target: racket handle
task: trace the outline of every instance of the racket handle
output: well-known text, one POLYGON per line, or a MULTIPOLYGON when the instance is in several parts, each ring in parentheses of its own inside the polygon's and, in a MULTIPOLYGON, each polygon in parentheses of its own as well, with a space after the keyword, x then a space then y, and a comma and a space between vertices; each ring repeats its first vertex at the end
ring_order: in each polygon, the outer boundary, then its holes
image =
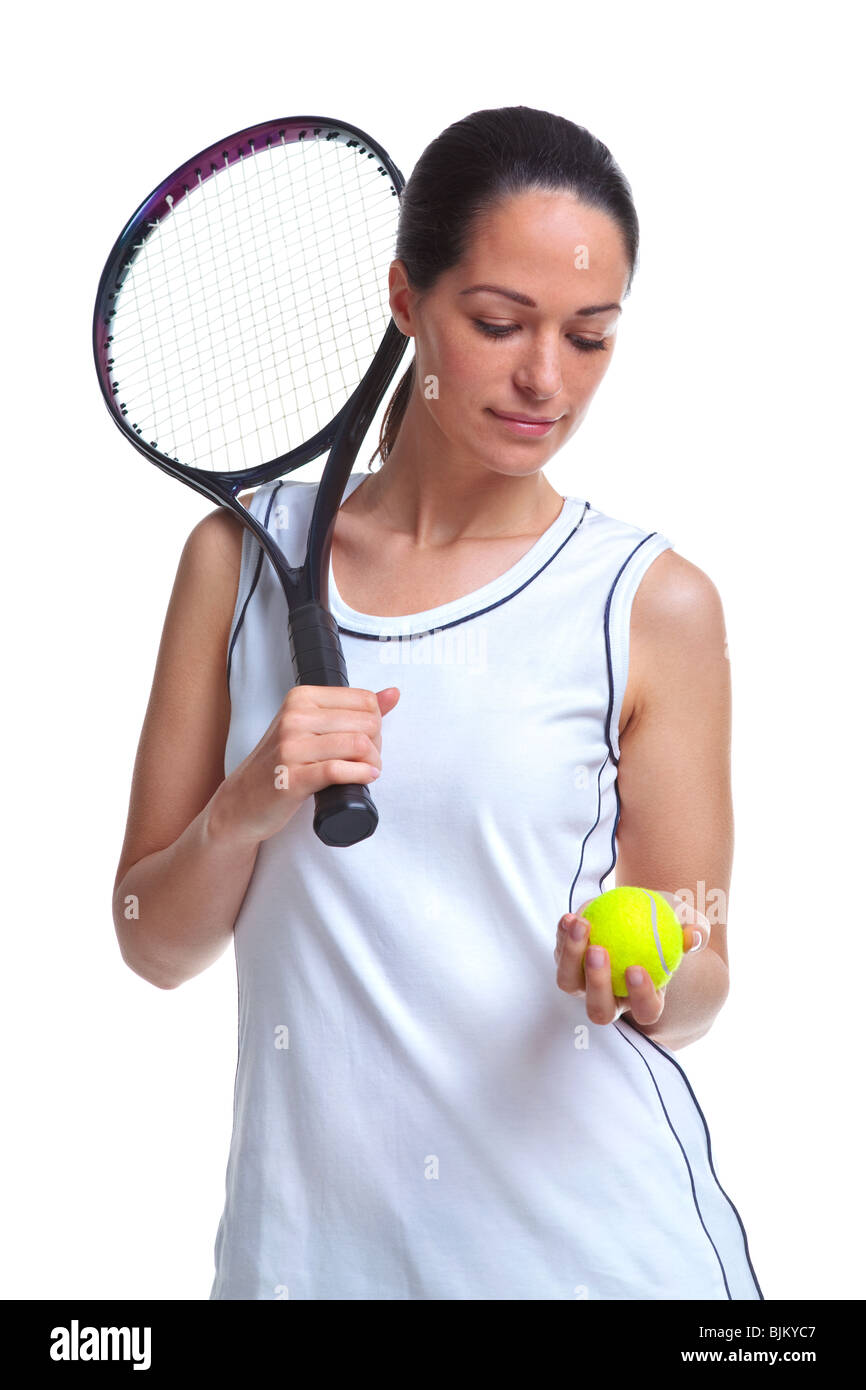
MULTIPOLYGON (((319 604, 311 601, 295 608, 289 615, 288 631, 297 684, 347 687, 349 683, 335 618, 319 604)), ((328 846, 347 846, 360 842, 374 832, 378 823, 378 814, 366 784, 336 784, 315 792, 314 832, 328 846)))

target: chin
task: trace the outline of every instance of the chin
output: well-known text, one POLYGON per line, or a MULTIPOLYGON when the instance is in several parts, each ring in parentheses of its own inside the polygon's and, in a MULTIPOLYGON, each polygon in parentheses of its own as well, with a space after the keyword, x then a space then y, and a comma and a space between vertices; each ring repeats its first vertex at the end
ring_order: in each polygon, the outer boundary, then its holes
POLYGON ((547 462, 551 454, 546 453, 542 456, 536 451, 530 459, 525 451, 498 449, 494 451, 486 450, 479 460, 492 472, 505 477, 528 477, 538 474, 547 462))
POLYGON ((560 449, 563 441, 550 438, 522 438, 518 436, 492 439, 486 431, 483 437, 474 441, 477 456, 487 461, 499 471, 526 474, 534 473, 560 449))

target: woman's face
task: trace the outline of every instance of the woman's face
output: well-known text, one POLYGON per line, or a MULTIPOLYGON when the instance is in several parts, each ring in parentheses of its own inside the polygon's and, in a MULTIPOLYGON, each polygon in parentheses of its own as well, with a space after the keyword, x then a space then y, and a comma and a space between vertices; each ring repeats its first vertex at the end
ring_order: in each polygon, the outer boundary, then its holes
POLYGON ((464 258, 420 297, 409 287, 402 261, 391 266, 391 310, 399 327, 415 339, 415 396, 410 407, 414 425, 461 461, 475 461, 498 472, 517 475, 537 472, 577 430, 609 365, 629 269, 621 232, 606 214, 563 192, 533 191, 510 197, 478 222, 464 258))

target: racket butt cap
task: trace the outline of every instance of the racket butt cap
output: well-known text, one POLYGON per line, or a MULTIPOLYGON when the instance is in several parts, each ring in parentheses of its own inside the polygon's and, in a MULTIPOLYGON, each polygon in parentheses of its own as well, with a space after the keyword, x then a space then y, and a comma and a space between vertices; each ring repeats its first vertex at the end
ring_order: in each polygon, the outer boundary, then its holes
POLYGON ((372 835, 378 824, 378 813, 364 785, 339 784, 319 791, 315 798, 314 832, 324 844, 337 847, 346 847, 359 842, 372 835))

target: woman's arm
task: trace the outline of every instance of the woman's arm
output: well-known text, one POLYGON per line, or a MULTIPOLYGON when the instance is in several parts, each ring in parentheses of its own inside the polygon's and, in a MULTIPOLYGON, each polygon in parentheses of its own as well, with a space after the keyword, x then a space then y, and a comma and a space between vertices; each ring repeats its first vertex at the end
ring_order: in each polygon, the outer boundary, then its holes
POLYGON ((392 686, 379 693, 357 688, 293 685, 253 751, 224 779, 224 753, 231 712, 226 680, 227 649, 237 593, 243 532, 240 523, 223 510, 211 514, 193 530, 184 548, 166 618, 153 685, 136 758, 127 827, 114 889, 113 914, 122 957, 134 971, 161 988, 173 988, 205 969, 221 954, 229 941, 263 841, 280 831, 317 790, 336 784, 368 784, 381 772, 381 717, 396 705, 400 692, 392 686))
POLYGON ((172 988, 210 965, 227 945, 257 857, 258 843, 242 840, 217 815, 214 800, 225 774, 223 763, 230 711, 226 677, 227 644, 237 594, 243 533, 241 525, 223 509, 209 515, 195 527, 184 546, 164 625, 156 668, 135 762, 126 831, 115 881, 113 915, 122 957, 133 970, 158 987, 172 988))
POLYGON ((632 614, 632 656, 642 674, 637 707, 622 737, 618 780, 622 808, 617 833, 616 882, 686 895, 711 923, 710 948, 685 956, 665 991, 664 1008, 656 1023, 642 1024, 629 1012, 626 1020, 671 1050, 682 1048, 706 1034, 728 995, 727 913, 734 845, 734 824, 731 782, 731 682, 723 608, 717 589, 706 574, 673 551, 665 551, 652 563, 638 588, 632 614))

